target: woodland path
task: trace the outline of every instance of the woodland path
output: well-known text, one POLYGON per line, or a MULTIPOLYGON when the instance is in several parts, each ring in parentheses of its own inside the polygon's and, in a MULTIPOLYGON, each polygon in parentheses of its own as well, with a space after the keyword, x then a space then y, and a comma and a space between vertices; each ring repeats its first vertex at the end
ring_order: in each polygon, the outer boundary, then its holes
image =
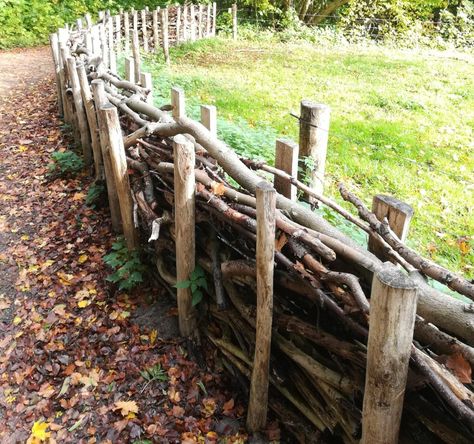
POLYGON ((160 330, 165 321, 176 317, 176 309, 160 306, 154 311, 143 309, 147 301, 163 297, 164 290, 143 286, 132 292, 120 292, 105 281, 110 272, 101 260, 113 241, 107 210, 86 207, 85 200, 91 181, 87 174, 53 180, 47 178, 51 152, 65 149, 73 143, 58 120, 51 59, 47 47, 0 53, 0 443, 128 443, 141 442, 178 443, 216 442, 225 436, 228 443, 245 443, 245 435, 239 434, 245 412, 237 397, 228 390, 230 384, 223 377, 210 352, 199 361, 210 364, 199 366, 189 358, 185 343, 160 330), (133 322, 136 307, 158 322, 133 322), (158 377, 150 382, 143 378, 142 371, 153 367, 158 377))

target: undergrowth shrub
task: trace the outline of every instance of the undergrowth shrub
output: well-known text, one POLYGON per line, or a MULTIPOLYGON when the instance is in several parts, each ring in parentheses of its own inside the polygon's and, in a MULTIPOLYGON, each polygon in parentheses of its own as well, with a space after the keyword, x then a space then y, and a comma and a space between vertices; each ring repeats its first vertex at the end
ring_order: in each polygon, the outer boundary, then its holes
POLYGON ((51 157, 53 162, 48 165, 49 175, 58 177, 61 176, 65 176, 74 174, 78 172, 83 168, 84 164, 82 158, 78 156, 75 152, 68 150, 63 152, 59 151, 52 153, 51 157))
POLYGON ((133 288, 143 281, 144 273, 146 269, 144 264, 141 262, 138 251, 130 252, 127 247, 122 236, 117 241, 113 243, 111 252, 103 257, 104 262, 115 271, 107 277, 107 281, 119 284, 119 290, 127 290, 133 288))

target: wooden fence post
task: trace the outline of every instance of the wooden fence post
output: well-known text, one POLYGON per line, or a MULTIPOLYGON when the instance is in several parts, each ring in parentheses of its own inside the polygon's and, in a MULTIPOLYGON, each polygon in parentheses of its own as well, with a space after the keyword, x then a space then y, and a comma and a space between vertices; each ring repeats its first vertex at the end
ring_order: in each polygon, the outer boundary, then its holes
POLYGON ((146 99, 146 102, 151 105, 153 105, 153 84, 152 77, 151 73, 141 73, 141 77, 140 82, 141 86, 145 88, 150 90, 150 91, 146 99))
POLYGON ((90 165, 92 162, 92 154, 91 145, 89 137, 89 129, 81 93, 81 89, 76 67, 76 62, 74 57, 68 57, 66 63, 67 61, 68 74, 70 82, 74 101, 79 133, 80 133, 80 139, 82 147, 84 161, 85 165, 90 165))
POLYGON ((138 31, 137 30, 133 30, 132 35, 133 35, 132 44, 132 49, 134 65, 134 74, 135 82, 138 82, 140 80, 141 68, 140 52, 139 43, 138 31))
MULTIPOLYGON (((174 178, 175 200, 175 222, 176 244, 176 261, 177 283, 188 280, 195 267, 195 175, 194 171, 195 165, 195 154, 193 145, 182 135, 174 136, 173 146, 174 150, 174 178)), ((192 293, 190 288, 177 288, 177 295, 180 334, 187 337, 192 334, 196 327, 195 311, 192 305, 192 293)))
POLYGON ((268 403, 269 369, 272 331, 274 259, 275 239, 275 217, 276 191, 268 182, 262 181, 256 186, 257 236, 256 255, 257 293, 256 337, 255 350, 251 380, 249 404, 247 416, 247 428, 252 432, 263 429, 266 423, 268 403))
POLYGON ((119 204, 123 230, 123 232, 127 246, 130 251, 138 249, 139 245, 137 231, 134 224, 133 207, 133 203, 128 175, 128 171, 125 151, 117 107, 109 103, 102 106, 99 112, 107 130, 108 146, 119 204))
POLYGON ((172 117, 176 120, 186 115, 185 108, 185 98, 184 91, 180 88, 176 87, 172 87, 171 92, 172 117))
POLYGON ((87 50, 92 54, 94 53, 93 48, 92 31, 89 29, 88 29, 85 35, 85 45, 87 50))
POLYGON ((121 41, 122 37, 121 28, 121 14, 117 14, 115 17, 115 49, 117 53, 121 53, 121 41))
POLYGON ((132 83, 136 83, 135 76, 135 65, 133 57, 127 57, 124 59, 125 67, 125 79, 132 83))
POLYGON ((412 342, 417 303, 417 290, 413 282, 393 264, 385 263, 381 270, 374 275, 370 303, 370 319, 368 345, 366 377, 363 405, 362 436, 361 444, 398 444, 398 438, 412 342))
POLYGON ((108 35, 108 47, 109 53, 114 50, 114 22, 113 17, 110 16, 108 19, 107 25, 108 35))
POLYGON ((212 21, 211 14, 211 10, 212 6, 209 2, 207 5, 206 12, 206 32, 205 36, 208 37, 210 36, 211 30, 211 19, 212 21))
POLYGON ((217 136, 217 124, 216 107, 211 105, 201 105, 201 123, 209 130, 211 134, 215 137, 217 136))
POLYGON ((69 47, 64 43, 60 43, 60 52, 63 65, 64 80, 65 80, 64 96, 65 102, 63 102, 66 110, 65 115, 69 116, 67 121, 71 126, 75 141, 79 144, 81 143, 81 135, 79 129, 79 125, 77 119, 77 114, 75 108, 74 100, 74 96, 72 92, 70 75, 67 60, 70 56, 69 47))
POLYGON ((235 2, 232 6, 232 15, 233 33, 233 39, 236 40, 237 38, 237 5, 235 2))
POLYGON ((200 40, 201 39, 203 34, 202 29, 202 24, 203 10, 203 6, 204 5, 200 4, 198 6, 198 17, 197 36, 200 40))
POLYGON ((127 11, 125 11, 124 14, 124 39, 125 53, 129 53, 130 49, 130 22, 129 15, 127 11))
MULTIPOLYGON (((277 139, 275 149, 275 167, 285 172, 295 178, 297 177, 298 167, 298 153, 299 149, 298 144, 290 140, 281 139, 277 139)), ((291 184, 291 182, 281 177, 275 176, 274 181, 274 186, 277 192, 294 201, 296 201, 297 195, 297 188, 291 184)))
POLYGON ((141 16, 142 24, 141 22, 142 27, 143 47, 144 51, 147 52, 149 51, 148 45, 148 41, 147 22, 147 12, 145 9, 141 11, 141 16))
POLYGON ((109 68, 112 73, 116 73, 117 71, 117 61, 116 54, 112 46, 110 49, 109 47, 109 68))
POLYGON ((132 32, 135 31, 138 33, 138 13, 136 10, 132 9, 132 21, 133 19, 132 28, 132 32))
POLYGON ((101 50, 102 60, 105 66, 109 67, 108 53, 106 33, 105 30, 105 25, 106 24, 102 23, 99 26, 99 31, 101 50))
POLYGON ((163 50, 165 61, 168 66, 170 65, 169 46, 169 35, 168 30, 169 26, 168 17, 168 8, 161 9, 160 16, 162 39, 163 50))
POLYGON ((212 6, 213 10, 212 19, 212 36, 215 36, 216 34, 216 25, 217 7, 216 2, 213 2, 212 6))
POLYGON ((83 29, 83 25, 82 20, 81 18, 77 18, 76 21, 76 27, 78 31, 79 29, 79 31, 83 29))
POLYGON ((196 17, 195 15, 196 13, 194 4, 191 4, 190 7, 190 37, 191 41, 195 41, 196 39, 196 17))
POLYGON ((189 37, 188 22, 188 6, 185 4, 183 7, 182 13, 183 17, 183 40, 184 42, 188 41, 189 37))
MULTIPOLYGON (((391 196, 381 195, 377 195, 373 197, 372 210, 378 220, 382 221, 386 218, 391 229, 402 242, 405 242, 408 234, 410 222, 414 212, 411 206, 391 196)), ((379 243, 374 237, 369 235, 368 250, 373 253, 383 261, 391 260, 379 243)))
POLYGON ((61 85, 60 70, 58 46, 58 35, 55 33, 50 34, 50 41, 51 49, 55 72, 58 101, 58 115, 63 116, 62 91, 61 85))
POLYGON ((87 28, 91 28, 92 26, 92 19, 90 14, 88 13, 86 13, 84 17, 86 24, 87 28))
POLYGON ((86 71, 83 63, 77 64, 77 72, 81 89, 82 96, 89 126, 94 162, 95 175, 96 179, 103 179, 103 165, 100 141, 98 130, 96 113, 91 90, 87 77, 86 71))
POLYGON ((113 172, 108 145, 108 130, 100 112, 99 111, 102 106, 108 103, 105 91, 103 80, 96 79, 91 82, 91 86, 96 110, 99 130, 100 141, 104 170, 107 188, 107 192, 112 225, 114 232, 119 233, 122 231, 120 209, 117 193, 114 180, 113 172))
MULTIPOLYGON (((309 158, 310 162, 314 164, 313 168, 305 166, 304 162, 300 162, 300 175, 299 179, 305 183, 304 177, 309 178, 308 185, 316 192, 323 195, 325 165, 326 157, 330 115, 330 109, 327 105, 315 103, 304 99, 301 104, 299 131, 299 151, 300 159, 309 158)), ((315 202, 315 199, 307 199, 311 202, 315 202)))
POLYGON ((176 44, 178 44, 181 40, 180 34, 181 28, 181 7, 182 6, 178 5, 176 11, 176 44))
POLYGON ((157 53, 160 45, 159 37, 158 18, 158 13, 160 9, 159 7, 152 11, 152 19, 153 39, 154 53, 157 53))

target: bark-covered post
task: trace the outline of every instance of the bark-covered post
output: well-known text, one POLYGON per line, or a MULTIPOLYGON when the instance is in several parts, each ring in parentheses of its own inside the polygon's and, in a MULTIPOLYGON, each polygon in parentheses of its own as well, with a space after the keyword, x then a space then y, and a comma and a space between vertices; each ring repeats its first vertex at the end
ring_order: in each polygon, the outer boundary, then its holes
POLYGON ((106 32, 105 24, 102 22, 99 26, 99 31, 101 50, 102 60, 105 66, 109 68, 108 52, 108 48, 106 32))
POLYGON ((390 263, 385 263, 381 270, 374 275, 370 303, 370 319, 367 358, 366 378, 363 405, 362 436, 361 444, 398 444, 398 437, 412 343, 417 303, 417 292, 415 284, 400 270, 394 265, 390 263))
POLYGON ((185 108, 185 95, 183 89, 174 86, 171 90, 172 117, 177 120, 182 117, 185 117, 186 113, 185 108))
POLYGON ((212 19, 211 12, 212 5, 209 3, 207 4, 206 17, 206 31, 205 36, 208 37, 210 36, 211 30, 211 23, 212 19))
POLYGON ((91 86, 92 90, 95 107, 97 114, 100 142, 107 188, 107 192, 112 225, 114 232, 118 233, 122 232, 120 209, 113 173, 109 150, 108 149, 108 131, 104 119, 99 111, 102 106, 108 103, 105 91, 104 83, 102 80, 96 79, 91 82, 91 86))
POLYGON ((117 61, 116 54, 113 48, 114 47, 110 48, 109 49, 109 68, 112 73, 117 73, 117 61))
POLYGON ((256 254, 257 300, 256 331, 255 352, 251 379, 249 405, 247 419, 247 428, 252 432, 262 430, 265 426, 267 417, 268 401, 269 371, 272 330, 273 292, 274 259, 275 239, 275 219, 276 191, 268 182, 262 181, 256 186, 257 236, 256 254))
MULTIPOLYGON (((275 167, 285 172, 295 178, 297 177, 298 167, 298 155, 299 149, 298 144, 290 140, 281 139, 277 139, 275 150, 275 167)), ((290 181, 280 177, 275 176, 274 181, 274 186, 277 192, 294 201, 296 201, 297 193, 297 188, 292 185, 290 181)))
POLYGON ((86 13, 84 17, 86 24, 86 25, 89 30, 92 26, 92 19, 90 14, 88 13, 86 13))
POLYGON ((203 8, 203 5, 199 3, 198 8, 198 16, 197 35, 199 39, 201 39, 203 35, 202 28, 203 8))
POLYGON ((81 143, 81 138, 79 130, 79 125, 77 121, 77 116, 75 110, 74 103, 74 99, 70 83, 71 82, 69 72, 67 61, 70 55, 69 47, 64 43, 60 43, 60 53, 63 66, 64 84, 64 99, 63 104, 65 111, 65 121, 72 126, 72 130, 74 135, 74 138, 78 144, 81 143))
POLYGON ((134 73, 135 81, 137 82, 140 80, 141 70, 140 49, 139 46, 139 42, 138 31, 134 30, 133 29, 132 36, 133 36, 132 41, 132 50, 134 65, 134 73))
POLYGON ((146 102, 151 105, 153 105, 153 84, 152 77, 151 73, 141 73, 141 77, 140 82, 141 86, 145 88, 150 90, 149 94, 147 95, 146 102))
POLYGON ((87 51, 91 54, 93 54, 94 53, 93 48, 92 31, 90 29, 86 31, 85 38, 85 44, 87 51))
POLYGON ((236 40, 237 38, 238 25, 237 22, 237 5, 235 2, 232 6, 232 15, 233 33, 233 39, 236 40))
POLYGON ((141 18, 142 24, 141 22, 142 27, 143 47, 144 51, 147 52, 149 51, 148 45, 148 41, 147 22, 147 12, 145 9, 141 11, 141 18))
POLYGON ((58 101, 58 112, 60 116, 63 116, 62 92, 62 88, 60 74, 59 54, 58 39, 58 35, 55 33, 50 34, 50 41, 52 56, 54 64, 57 91, 58 101))
POLYGON ((115 49, 117 53, 121 53, 121 40, 122 36, 121 29, 121 14, 117 14, 115 17, 115 49))
POLYGON ((163 50, 165 61, 168 66, 170 65, 169 46, 169 35, 168 31, 169 27, 168 16, 168 8, 160 10, 160 18, 161 26, 162 40, 163 50))
MULTIPOLYGON (((378 220, 382 221, 386 218, 391 229, 402 242, 405 242, 408 234, 410 222, 414 212, 411 206, 391 196, 381 195, 377 195, 373 197, 372 210, 378 220)), ((392 260, 385 252, 384 254, 384 249, 375 238, 369 236, 368 250, 384 261, 392 260)))
POLYGON ((81 18, 77 18, 76 21, 76 27, 78 31, 81 31, 83 28, 83 23, 81 18))
POLYGON ((130 22, 129 15, 127 11, 125 11, 124 14, 123 18, 124 22, 124 39, 125 53, 129 53, 130 49, 130 22))
POLYGON ((188 6, 185 4, 183 7, 182 13, 183 17, 183 41, 185 42, 189 40, 188 18, 188 6))
MULTIPOLYGON (((301 103, 299 131, 299 153, 301 161, 300 166, 300 180, 307 183, 316 193, 323 194, 324 186, 324 178, 330 115, 330 110, 329 106, 322 104, 318 104, 304 99, 301 103)), ((315 202, 315 199, 307 199, 311 202, 315 202)))
POLYGON ((215 36, 216 34, 216 23, 217 11, 217 7, 216 2, 213 2, 212 6, 213 10, 212 17, 212 36, 215 36))
POLYGON ((157 53, 160 45, 159 34, 158 19, 158 15, 160 8, 158 7, 152 11, 152 19, 153 39, 154 53, 157 53))
POLYGON ((133 25, 132 31, 136 31, 138 34, 138 11, 132 9, 132 18, 133 22, 132 27, 133 25))
MULTIPOLYGON (((176 261, 177 283, 183 282, 190 279, 190 274, 195 270, 195 175, 194 171, 195 165, 195 156, 194 147, 182 134, 174 137, 173 147, 174 151, 174 178, 175 200, 175 222, 176 244, 176 261)), ((196 318, 192 303, 192 293, 190 288, 181 288, 177 287, 177 296, 180 332, 182 336, 190 336, 196 328, 196 318)))
POLYGON ((196 39, 196 15, 195 6, 196 5, 192 4, 190 6, 190 32, 191 38, 190 36, 191 41, 195 41, 196 39))
POLYGON ((114 50, 114 22, 113 17, 110 16, 108 19, 107 23, 108 41, 108 48, 109 52, 114 50))
POLYGON ((67 57, 67 64, 68 74, 70 81, 76 113, 81 144, 83 153, 83 157, 85 165, 90 165, 92 162, 92 154, 91 145, 89 137, 89 131, 87 119, 82 98, 81 89, 76 67, 76 62, 74 57, 67 57))
POLYGON ((102 48, 101 50, 100 34, 99 25, 94 25, 91 29, 92 49, 94 55, 96 56, 100 56, 101 54, 102 48))
POLYGON ((215 137, 217 136, 217 116, 216 107, 211 105, 201 105, 201 123, 208 129, 211 134, 215 137))
POLYGON ((99 113, 107 130, 108 148, 110 154, 111 162, 119 204, 123 230, 123 232, 127 246, 130 251, 137 249, 139 245, 137 231, 134 224, 133 203, 128 175, 126 156, 121 128, 117 108, 113 105, 109 103, 101 106, 99 113))
POLYGON ((125 79, 132 83, 136 83, 135 74, 135 65, 133 57, 127 57, 124 59, 125 69, 125 79))
POLYGON ((97 122, 97 118, 91 89, 87 77, 86 71, 83 63, 77 64, 77 71, 83 100, 89 127, 92 148, 94 161, 94 167, 96 180, 103 179, 103 165, 101 148, 97 122))
POLYGON ((64 59, 62 49, 66 44, 67 36, 64 30, 58 29, 58 39, 57 43, 58 47, 58 62, 59 74, 61 93, 61 98, 63 113, 63 118, 66 123, 71 123, 71 118, 69 102, 67 96, 67 78, 64 59))
POLYGON ((178 44, 181 40, 180 34, 181 28, 181 7, 179 4, 176 8, 176 44, 178 44))
POLYGON ((133 218, 133 205, 132 194, 128 177, 127 160, 123 143, 123 139, 118 112, 116 107, 110 103, 108 103, 100 107, 99 113, 104 122, 104 124, 107 129, 108 146, 115 183, 122 221, 123 234, 129 251, 138 249, 138 237, 133 218))

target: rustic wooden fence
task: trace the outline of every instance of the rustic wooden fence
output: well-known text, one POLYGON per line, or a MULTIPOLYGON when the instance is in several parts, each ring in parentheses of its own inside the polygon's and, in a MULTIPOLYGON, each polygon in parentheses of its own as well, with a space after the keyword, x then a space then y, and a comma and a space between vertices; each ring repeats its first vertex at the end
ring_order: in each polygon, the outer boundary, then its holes
MULTIPOLYGON (((85 163, 93 169, 97 181, 105 181, 113 229, 125 237, 129 250, 139 249, 145 238, 154 243, 157 254, 157 273, 164 285, 187 282, 198 264, 215 280, 208 290, 208 318, 199 328, 219 350, 228 370, 250 381, 247 427, 253 432, 264 428, 269 406, 299 442, 317 442, 328 434, 341 436, 344 442, 356 442, 360 437, 364 443, 429 442, 429 438, 459 443, 472 442, 474 427, 473 393, 435 357, 460 354, 462 364, 474 365, 474 323, 466 305, 428 287, 423 275, 437 279, 473 300, 473 284, 420 257, 403 245, 413 210, 392 197, 376 196, 371 214, 356 197, 341 187, 341 195, 357 207, 360 220, 323 195, 324 174, 330 114, 329 106, 301 101, 299 144, 283 139, 276 140, 275 166, 240 158, 217 136, 216 107, 202 105, 200 123, 186 117, 184 91, 172 87, 170 104, 154 107, 152 77, 141 70, 141 53, 162 50, 169 64, 169 45, 216 35, 216 6, 208 4, 125 12, 113 16, 102 12, 96 25, 89 16, 51 35, 51 47, 56 70, 59 110, 81 144, 85 163), (323 203, 369 234, 369 251, 357 245, 316 214, 297 202, 298 190, 312 203, 323 203), (315 167, 299 173, 311 178, 306 185, 298 177, 298 160, 302 157, 311 157, 315 167), (126 80, 116 73, 116 53, 134 54, 126 59, 126 80), (409 391, 410 403, 405 402, 405 427, 399 433, 405 389, 409 391), (256 174, 256 170, 275 176, 273 184, 256 174), (420 428, 418 442, 410 433, 414 425, 420 428), (241 187, 233 187, 223 173, 232 177, 241 187), (139 178, 129 176, 129 168, 137 172, 139 178)), ((192 301, 196 287, 177 285, 177 301, 181 335, 196 335, 199 317, 192 301)), ((237 35, 237 9, 233 6, 234 39, 237 35)))

